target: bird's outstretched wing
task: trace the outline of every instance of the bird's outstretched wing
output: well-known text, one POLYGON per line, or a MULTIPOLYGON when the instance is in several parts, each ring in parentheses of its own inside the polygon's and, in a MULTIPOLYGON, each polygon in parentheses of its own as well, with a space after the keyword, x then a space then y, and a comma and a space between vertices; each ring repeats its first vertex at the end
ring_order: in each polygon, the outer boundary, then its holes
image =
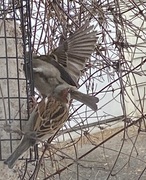
POLYGON ((95 48, 96 42, 97 41, 96 34, 97 32, 92 30, 94 26, 89 26, 89 22, 86 22, 85 24, 76 31, 57 48, 49 55, 54 56, 57 62, 64 66, 66 70, 70 73, 75 82, 77 82, 80 76, 81 71, 84 67, 88 59, 91 55, 95 48))

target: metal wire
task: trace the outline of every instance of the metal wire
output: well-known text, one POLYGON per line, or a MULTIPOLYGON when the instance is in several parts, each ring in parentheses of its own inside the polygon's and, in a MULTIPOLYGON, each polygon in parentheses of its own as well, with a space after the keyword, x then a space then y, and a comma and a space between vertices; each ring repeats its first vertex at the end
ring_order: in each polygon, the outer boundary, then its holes
MULTIPOLYGON (((26 58, 25 56, 26 50, 30 52, 29 58, 26 63, 30 63, 31 68, 31 27, 30 12, 29 7, 30 9, 30 4, 28 0, 22 1, 12 1, 12 2, 2 0, 0 6, 1 10, 0 14, 1 28, 0 42, 4 42, 4 52, 0 56, 0 62, 5 64, 5 69, 1 69, 5 75, 1 75, 0 80, 1 84, 5 83, 5 87, 2 86, 2 89, 4 92, 7 91, 7 93, 4 93, 4 100, 7 105, 7 118, 10 124, 17 122, 17 128, 23 129, 21 128, 28 119, 29 113, 29 99, 33 94, 32 72, 33 71, 29 72, 30 76, 30 80, 29 80, 23 76, 22 62, 24 65, 26 62, 26 58), (15 107, 15 113, 11 113, 14 112, 12 102, 15 107), (17 27, 20 26, 20 29, 17 27), (11 34, 10 29, 12 32, 11 34)), ((16 135, 10 133, 6 133, 8 134, 0 139, 0 144, 1 148, 0 153, 0 160, 3 160, 16 148, 16 144, 20 141, 20 137, 16 135), (4 153, 7 151, 4 147, 9 144, 8 154, 4 153)), ((6 120, 4 117, 0 117, 1 127, 5 124, 6 120)))

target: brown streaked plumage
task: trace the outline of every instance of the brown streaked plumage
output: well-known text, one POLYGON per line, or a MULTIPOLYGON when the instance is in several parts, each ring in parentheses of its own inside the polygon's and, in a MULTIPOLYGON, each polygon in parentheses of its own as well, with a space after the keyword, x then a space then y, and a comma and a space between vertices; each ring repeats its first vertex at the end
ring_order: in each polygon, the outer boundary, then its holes
POLYGON ((53 97, 49 97, 44 99, 39 103, 37 111, 38 111, 38 117, 35 124, 34 129, 35 132, 37 132, 37 138, 41 139, 45 139, 45 135, 48 138, 55 134, 55 132, 59 130, 63 125, 66 120, 67 120, 68 116, 68 108, 70 108, 65 105, 60 101, 57 100, 53 97))
POLYGON ((61 85, 57 87, 56 87, 52 95, 46 98, 43 98, 41 102, 38 103, 32 112, 29 119, 24 128, 23 133, 24 134, 18 146, 15 150, 4 162, 4 163, 8 165, 9 168, 13 168, 14 165, 18 158, 32 146, 36 144, 39 141, 45 140, 48 138, 52 137, 63 125, 67 120, 69 113, 69 107, 70 95, 68 87, 64 86, 65 85, 61 85))

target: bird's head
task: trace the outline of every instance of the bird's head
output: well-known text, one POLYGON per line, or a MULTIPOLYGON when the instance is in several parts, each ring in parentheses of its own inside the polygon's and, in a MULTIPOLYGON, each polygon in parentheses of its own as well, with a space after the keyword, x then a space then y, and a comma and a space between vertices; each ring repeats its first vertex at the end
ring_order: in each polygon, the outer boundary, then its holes
POLYGON ((68 85, 61 84, 63 85, 59 85, 54 89, 53 96, 62 102, 67 104, 68 103, 69 103, 71 98, 70 95, 70 89, 68 85))

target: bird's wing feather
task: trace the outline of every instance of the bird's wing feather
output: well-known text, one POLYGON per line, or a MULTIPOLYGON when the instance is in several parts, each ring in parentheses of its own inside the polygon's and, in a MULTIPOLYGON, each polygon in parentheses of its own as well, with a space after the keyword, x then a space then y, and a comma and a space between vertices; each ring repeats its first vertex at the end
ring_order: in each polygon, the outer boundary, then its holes
POLYGON ((56 59, 59 63, 65 67, 67 71, 71 74, 72 78, 77 82, 79 78, 80 74, 80 72, 84 67, 87 60, 91 55, 91 54, 94 50, 96 42, 96 31, 90 32, 93 28, 93 26, 89 26, 89 22, 87 22, 73 34, 57 48, 52 52, 52 55, 54 55, 54 57, 58 57, 56 59), (74 68, 75 66, 76 68, 73 72, 72 64, 74 68))
POLYGON ((38 105, 38 116, 34 127, 34 131, 37 132, 37 137, 42 139, 44 136, 44 139, 46 134, 48 139, 49 138, 53 135, 56 133, 55 132, 61 128, 66 120, 67 120, 68 116, 68 108, 61 103, 61 102, 56 100, 56 99, 52 97, 48 97, 50 98, 47 98, 47 103, 44 98, 38 105))
MULTIPOLYGON (((61 78, 68 84, 74 86, 78 87, 78 85, 73 79, 70 74, 66 71, 64 67, 61 65, 51 57, 43 55, 35 57, 38 58, 36 59, 40 59, 44 61, 49 63, 59 70, 61 78)), ((35 58, 34 57, 34 59, 35 62, 35 58)), ((48 70, 49 72, 49 69, 48 70)))

